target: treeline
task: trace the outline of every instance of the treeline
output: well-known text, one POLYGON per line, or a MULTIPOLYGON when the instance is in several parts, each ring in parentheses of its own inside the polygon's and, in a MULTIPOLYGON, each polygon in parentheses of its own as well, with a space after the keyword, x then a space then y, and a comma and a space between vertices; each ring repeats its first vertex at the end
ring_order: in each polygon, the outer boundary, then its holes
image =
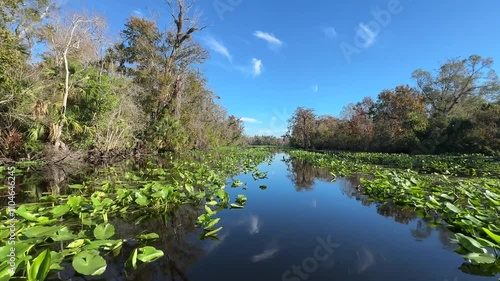
POLYGON ((286 138, 273 136, 265 135, 255 135, 257 136, 245 137, 245 144, 260 146, 283 146, 288 145, 288 142, 286 138))
POLYGON ((340 119, 330 115, 316 116, 314 109, 299 107, 289 121, 288 135, 292 146, 300 148, 338 150, 426 154, 455 153, 481 153, 495 155, 500 154, 500 86, 497 74, 492 68, 493 60, 474 55, 464 59, 450 59, 434 73, 418 69, 411 74, 416 82, 416 87, 404 85, 382 91, 375 100, 366 96, 362 101, 345 106, 340 119))
POLYGON ((213 146, 237 144, 242 140, 243 124, 241 120, 227 114, 226 110, 214 101, 219 98, 207 88, 205 78, 198 68, 208 57, 208 52, 192 39, 193 35, 205 28, 197 23, 197 17, 183 0, 167 1, 165 9, 169 18, 173 19, 171 27, 166 29, 160 28, 157 21, 131 15, 120 34, 120 40, 112 41, 106 35, 106 22, 99 16, 84 14, 65 15, 49 0, 1 0, 0 8, 0 156, 15 158, 35 154, 47 148, 58 151, 65 151, 69 149, 96 150, 101 152, 124 151, 131 148, 160 151, 188 149, 202 149, 213 146))

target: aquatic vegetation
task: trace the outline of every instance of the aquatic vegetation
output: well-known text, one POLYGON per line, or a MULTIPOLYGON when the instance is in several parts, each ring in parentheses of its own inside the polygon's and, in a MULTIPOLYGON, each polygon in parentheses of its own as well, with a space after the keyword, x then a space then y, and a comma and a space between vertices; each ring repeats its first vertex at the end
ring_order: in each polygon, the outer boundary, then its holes
POLYGON ((12 246, 7 243, 9 236, 15 241, 15 270, 11 270, 11 266, 7 260, 0 263, 0 280, 9 280, 12 276, 34 280, 43 280, 55 272, 71 267, 80 275, 100 275, 106 271, 107 260, 117 256, 125 244, 136 245, 125 265, 131 271, 142 264, 152 262, 164 256, 163 252, 148 244, 159 237, 156 233, 144 233, 134 237, 117 237, 114 224, 122 221, 138 223, 162 215, 167 216, 182 205, 198 206, 200 215, 194 224, 203 229, 202 239, 209 238, 216 239, 217 234, 223 227, 216 227, 220 219, 215 217, 218 210, 229 208, 242 208, 248 199, 243 195, 239 195, 232 203, 226 190, 227 178, 240 173, 265 174, 257 171, 257 165, 269 159, 272 154, 271 149, 257 149, 247 150, 221 149, 207 153, 189 152, 182 155, 164 155, 172 160, 168 168, 160 167, 150 160, 145 167, 134 170, 109 167, 98 172, 95 177, 81 183, 68 185, 69 194, 45 194, 34 203, 18 204, 13 228, 6 209, 0 214, 0 254, 7 256, 12 246))
POLYGON ((478 177, 500 178, 500 161, 495 157, 478 154, 462 155, 417 155, 361 152, 360 153, 329 151, 322 153, 314 153, 298 150, 293 150, 288 153, 293 156, 308 160, 312 163, 321 166, 325 166, 328 161, 334 162, 331 166, 341 166, 341 164, 357 165, 355 170, 361 167, 366 169, 372 165, 377 165, 385 167, 393 167, 401 169, 409 169, 423 173, 431 174, 436 173, 455 176, 478 177))
POLYGON ((361 184, 359 188, 373 200, 384 202, 390 201, 402 207, 414 209, 420 216, 434 220, 434 224, 446 224, 455 234, 457 238, 453 241, 460 246, 456 251, 464 257, 469 263, 463 266, 471 265, 474 270, 491 276, 500 273, 500 196, 499 163, 488 157, 480 156, 418 156, 372 153, 329 153, 325 154, 300 151, 291 151, 290 155, 295 158, 307 160, 314 165, 330 169, 331 173, 334 177, 342 177, 361 174, 361 184))

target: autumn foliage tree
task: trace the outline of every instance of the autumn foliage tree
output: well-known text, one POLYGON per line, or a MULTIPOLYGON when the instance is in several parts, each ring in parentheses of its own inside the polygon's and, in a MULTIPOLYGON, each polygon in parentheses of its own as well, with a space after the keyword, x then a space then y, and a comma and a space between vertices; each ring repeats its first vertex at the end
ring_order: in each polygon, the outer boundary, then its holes
POLYGON ((373 146, 375 150, 390 152, 408 152, 419 141, 418 136, 427 128, 422 128, 419 122, 426 119, 426 109, 423 98, 418 91, 408 86, 399 86, 392 90, 385 90, 380 93, 373 108, 374 133, 373 140, 373 146))
POLYGON ((298 107, 295 112, 289 121, 288 134, 290 138, 290 144, 293 146, 303 148, 310 148, 314 145, 313 140, 314 135, 317 128, 316 116, 313 109, 301 107, 298 107))

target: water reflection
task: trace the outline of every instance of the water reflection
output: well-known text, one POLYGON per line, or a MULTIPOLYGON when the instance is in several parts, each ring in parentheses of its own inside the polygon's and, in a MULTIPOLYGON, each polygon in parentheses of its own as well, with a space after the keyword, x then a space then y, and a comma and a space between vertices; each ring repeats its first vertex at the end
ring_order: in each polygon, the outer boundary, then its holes
MULTIPOLYGON (((135 218, 111 221, 116 229, 116 237, 130 239, 142 233, 156 232, 161 237, 151 244, 164 252, 166 256, 153 263, 139 266, 136 271, 126 271, 124 265, 136 245, 126 242, 120 254, 113 258, 108 257, 108 267, 104 275, 97 277, 78 277, 70 268, 50 280, 126 280, 136 281, 161 280, 220 280, 306 280, 302 276, 307 276, 307 281, 322 280, 435 280, 494 280, 480 278, 482 268, 465 264, 458 270, 463 258, 451 251, 457 246, 449 242, 453 235, 445 226, 430 227, 428 220, 418 217, 411 208, 402 208, 391 202, 377 204, 361 192, 359 176, 339 179, 334 184, 328 170, 315 168, 303 161, 294 160, 278 155, 271 166, 261 166, 272 176, 262 181, 254 181, 250 175, 238 177, 249 185, 248 190, 226 188, 232 198, 243 192, 249 199, 244 209, 219 211, 221 231, 218 236, 219 241, 198 239, 199 229, 194 228, 194 223, 203 210, 203 205, 185 205, 170 213, 135 224, 135 218), (318 237, 327 237, 334 247, 324 261, 313 261, 318 237), (283 273, 290 269, 290 279, 282 279, 283 273), (259 184, 266 184, 268 189, 260 191, 259 184), (307 271, 308 267, 316 270, 307 271), (467 275, 461 272, 476 274, 467 275)), ((72 180, 67 172, 64 181, 72 180)), ((169 163, 158 163, 166 167, 169 163)))
MULTIPOLYGON (((361 174, 350 177, 337 179, 336 182, 338 187, 344 196, 348 197, 360 202, 365 207, 375 206, 378 214, 384 217, 393 218, 397 223, 404 224, 415 223, 415 227, 411 229, 411 234, 416 240, 420 241, 431 237, 433 232, 437 232, 441 243, 444 248, 452 250, 456 249, 456 244, 451 243, 451 239, 454 238, 454 234, 444 225, 431 226, 432 220, 418 217, 414 209, 409 207, 404 208, 395 204, 391 201, 381 203, 371 200, 369 196, 364 195, 360 187, 361 174)), ((297 191, 308 190, 312 190, 317 181, 329 182, 335 179, 327 169, 315 167, 303 160, 284 157, 282 161, 286 163, 288 172, 287 177, 297 186, 297 191)), ((311 207, 316 208, 317 203, 314 199, 311 204, 311 207)), ((364 257, 369 256, 366 251, 362 251, 364 257)))
MULTIPOLYGON (((250 235, 258 234, 260 230, 260 224, 258 216, 254 215, 251 215, 248 220, 248 231, 250 235)), ((243 223, 246 224, 247 224, 247 220, 244 220, 243 223)))
POLYGON ((356 263, 355 268, 357 274, 360 274, 364 272, 369 268, 374 265, 375 261, 375 258, 373 252, 368 249, 364 247, 359 251, 357 251, 357 258, 358 258, 356 263))
POLYGON ((253 262, 260 262, 273 258, 275 254, 279 251, 279 247, 278 246, 277 241, 274 237, 265 247, 265 249, 261 252, 255 255, 254 255, 249 259, 253 262))
POLYGON ((312 166, 307 162, 303 160, 299 159, 294 159, 286 158, 281 161, 286 162, 288 169, 288 174, 287 176, 294 185, 297 191, 311 191, 315 183, 316 179, 327 181, 331 180, 333 178, 328 170, 324 169, 319 169, 312 166))

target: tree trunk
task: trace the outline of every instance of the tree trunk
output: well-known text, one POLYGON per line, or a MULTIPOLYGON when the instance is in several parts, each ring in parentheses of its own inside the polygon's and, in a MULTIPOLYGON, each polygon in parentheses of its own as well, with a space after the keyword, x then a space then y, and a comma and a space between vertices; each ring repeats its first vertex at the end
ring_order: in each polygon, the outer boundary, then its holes
POLYGON ((66 117, 67 103, 68 98, 69 94, 69 83, 70 75, 68 59, 67 55, 72 43, 75 31, 81 21, 81 18, 77 18, 73 21, 73 25, 67 43, 63 52, 63 56, 65 72, 65 84, 64 93, 59 123, 58 125, 54 126, 54 146, 58 149, 66 149, 65 144, 61 140, 61 138, 64 127, 66 117))

